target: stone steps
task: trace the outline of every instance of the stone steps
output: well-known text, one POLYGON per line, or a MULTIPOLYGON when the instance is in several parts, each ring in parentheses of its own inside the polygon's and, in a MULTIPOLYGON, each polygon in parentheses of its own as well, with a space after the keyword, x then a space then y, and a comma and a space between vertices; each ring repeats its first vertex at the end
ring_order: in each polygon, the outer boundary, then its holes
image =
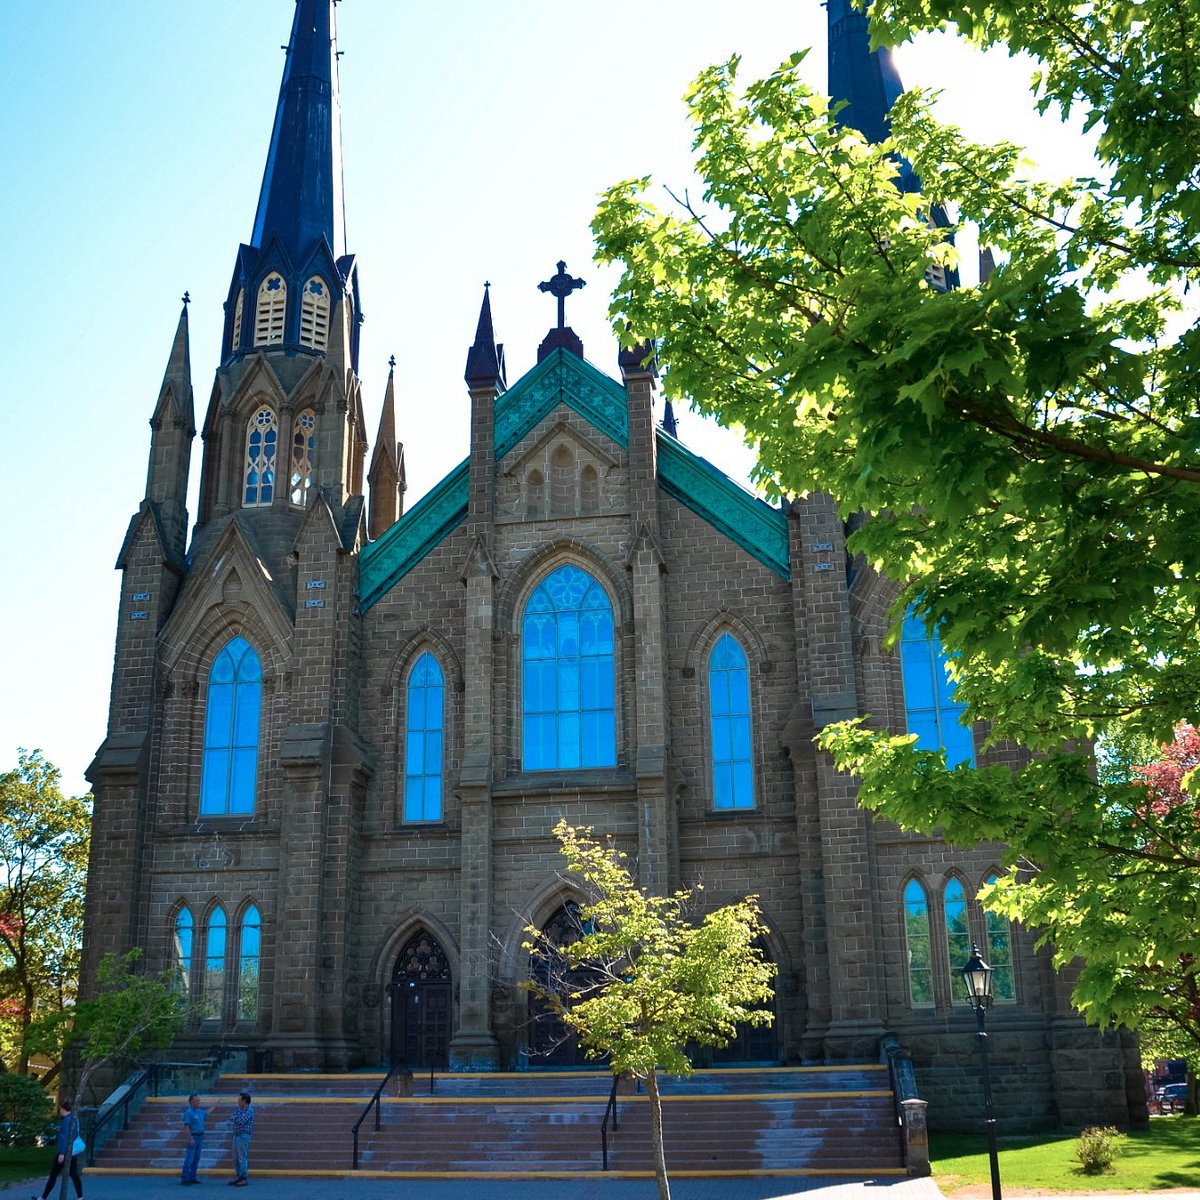
MULTIPOLYGON (((670 1169, 751 1174, 783 1171, 858 1174, 902 1173, 900 1142, 886 1073, 871 1067, 697 1072, 690 1080, 663 1080, 663 1114, 667 1161, 670 1169)), ((373 1172, 499 1174, 599 1171, 602 1167, 600 1131, 612 1076, 595 1072, 527 1073, 519 1075, 436 1075, 434 1093, 382 1099, 378 1132, 371 1115, 360 1128, 359 1167, 373 1172)), ((222 1124, 234 1110, 237 1091, 248 1090, 255 1096, 256 1127, 251 1154, 252 1171, 349 1171, 352 1164, 351 1129, 383 1075, 322 1076, 238 1076, 226 1077, 203 1103, 211 1110, 201 1169, 228 1170, 232 1161, 229 1132, 222 1124)), ((107 1144, 95 1165, 102 1170, 178 1171, 183 1152, 182 1098, 149 1099, 128 1128, 107 1144)), ((648 1100, 622 1084, 618 1112, 619 1128, 609 1128, 609 1169, 642 1173, 653 1169, 648 1100)))

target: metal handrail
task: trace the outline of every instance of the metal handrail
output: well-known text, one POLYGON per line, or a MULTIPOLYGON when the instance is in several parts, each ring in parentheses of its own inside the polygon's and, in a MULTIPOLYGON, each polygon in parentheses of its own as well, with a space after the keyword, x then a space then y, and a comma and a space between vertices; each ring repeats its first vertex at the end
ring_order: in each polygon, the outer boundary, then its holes
POLYGON ((98 1134, 113 1122, 119 1112, 122 1118, 119 1132, 125 1130, 129 1124, 129 1105, 141 1088, 149 1085, 152 1079, 157 1083, 157 1077, 152 1065, 142 1069, 128 1086, 125 1094, 105 1112, 92 1122, 85 1141, 87 1146, 86 1166, 94 1166, 98 1134))
POLYGON ((219 1068, 219 1056, 215 1049, 213 1053, 201 1060, 157 1060, 143 1063, 136 1074, 124 1084, 126 1090, 122 1098, 106 1109, 94 1110, 83 1137, 87 1145, 86 1166, 93 1166, 102 1141, 99 1135, 115 1122, 119 1113, 121 1120, 120 1127, 114 1132, 120 1132, 129 1127, 132 1107, 142 1089, 148 1087, 149 1096, 158 1098, 164 1077, 176 1071, 202 1069, 209 1077, 210 1086, 219 1068))
POLYGON ((411 1089, 412 1071, 402 1060, 389 1069, 362 1113, 352 1128, 353 1148, 353 1170, 359 1169, 359 1129, 371 1110, 375 1108, 375 1131, 381 1130, 381 1096, 388 1083, 394 1075, 401 1074, 409 1079, 411 1089))
POLYGON ((614 1073, 612 1085, 601 1128, 602 1157, 603 1171, 608 1172, 608 1121, 611 1114, 614 1133, 619 1130, 617 1102, 617 1090, 620 1076, 614 1073))

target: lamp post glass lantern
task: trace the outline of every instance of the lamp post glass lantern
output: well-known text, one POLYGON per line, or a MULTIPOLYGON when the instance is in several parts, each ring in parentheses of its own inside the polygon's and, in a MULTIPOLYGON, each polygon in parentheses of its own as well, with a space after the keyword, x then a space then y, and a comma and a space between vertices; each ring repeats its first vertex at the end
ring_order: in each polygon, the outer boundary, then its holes
POLYGON ((973 944, 969 960, 960 970, 964 983, 968 1002, 976 1014, 977 1024, 977 1040, 979 1045, 981 1062, 981 1082, 984 1102, 985 1128, 987 1134, 991 1180, 992 1200, 1002 1200, 998 1160, 995 1119, 990 1074, 986 1025, 986 1013, 992 1002, 992 969, 981 957, 978 946, 973 944))
POLYGON ((990 1007, 992 1002, 992 969, 981 957, 978 946, 973 944, 970 960, 961 968, 961 973, 966 989, 968 1001, 974 1009, 990 1007))

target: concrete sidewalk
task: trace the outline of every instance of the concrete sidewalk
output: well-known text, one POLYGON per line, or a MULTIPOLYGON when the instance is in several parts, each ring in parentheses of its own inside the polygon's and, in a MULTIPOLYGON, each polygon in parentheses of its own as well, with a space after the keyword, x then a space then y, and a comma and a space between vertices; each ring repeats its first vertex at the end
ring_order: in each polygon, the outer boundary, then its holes
MULTIPOLYGON (((236 1196, 256 1200, 461 1200, 654 1200, 657 1194, 654 1180, 593 1179, 567 1180, 419 1180, 360 1177, 308 1178, 253 1176, 247 1188, 229 1189, 225 1175, 203 1177, 199 1188, 182 1189, 178 1179, 158 1176, 84 1175, 84 1200, 175 1200, 184 1195, 190 1200, 219 1200, 236 1196)), ((944 1200, 941 1193, 931 1179, 913 1180, 848 1181, 829 1178, 672 1179, 672 1200, 783 1200, 804 1195, 811 1200, 944 1200)), ((23 1200, 41 1194, 42 1180, 35 1185, 13 1185, 3 1192, 6 1200, 23 1200)))
MULTIPOLYGON (((654 1180, 597 1179, 541 1180, 418 1180, 346 1175, 327 1178, 258 1176, 245 1189, 229 1190, 225 1174, 204 1177, 199 1191, 181 1188, 177 1178, 158 1175, 90 1175, 84 1172, 85 1200, 161 1200, 186 1195, 189 1200, 217 1200, 235 1196, 258 1200, 524 1200, 656 1200, 654 1180)), ((742 1179, 672 1179, 672 1200, 868 1200, 945 1200, 932 1179, 851 1180, 828 1178, 782 1178, 742 1179)), ((1011 1193, 1013 1200, 1154 1200, 1200 1200, 1200 1190, 1175 1190, 1149 1194, 1092 1192, 1085 1195, 1049 1194, 1043 1199, 1024 1190, 1011 1193)), ((44 1179, 0 1186, 4 1200, 23 1200, 40 1196, 44 1179)), ((57 1200, 57 1185, 50 1200, 57 1200)))

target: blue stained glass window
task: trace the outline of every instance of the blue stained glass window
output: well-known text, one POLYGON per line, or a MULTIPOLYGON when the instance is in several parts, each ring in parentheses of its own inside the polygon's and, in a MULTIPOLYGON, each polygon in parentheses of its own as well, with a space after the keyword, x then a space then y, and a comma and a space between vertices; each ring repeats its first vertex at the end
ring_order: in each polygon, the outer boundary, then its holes
POLYGON ((209 1019, 221 1018, 222 1012, 226 956, 227 922, 224 909, 218 906, 210 913, 205 941, 205 953, 203 983, 200 1010, 200 1016, 209 1019))
POLYGON ((943 909, 945 921, 951 990, 952 995, 961 996, 963 992, 962 968, 970 958, 972 940, 970 935, 968 911, 964 889, 958 880, 953 879, 946 884, 943 895, 943 909))
POLYGON ((192 915, 189 908, 185 906, 179 910, 176 917, 173 941, 173 965, 177 973, 178 985, 185 997, 190 993, 194 925, 192 915))
POLYGON ((405 748, 404 820, 413 822, 442 820, 442 784, 444 717, 444 677, 439 664, 432 654, 425 652, 420 655, 409 674, 407 689, 407 719, 405 748))
MULTIPOLYGON (((984 920, 987 943, 986 958, 992 969, 992 987, 994 1000, 998 1002, 1015 1001, 1015 985, 1012 954, 1011 931, 1009 923, 1002 915, 984 910, 984 920)), ((993 875, 986 880, 990 884, 995 883, 997 877, 993 875)))
POLYGON ((716 809, 748 809, 754 807, 753 769, 751 741, 749 671, 745 652, 734 637, 726 632, 719 637, 709 657, 708 671, 710 723, 713 781, 713 804, 716 809))
POLYGON ((934 1003, 930 926, 928 899, 924 888, 917 880, 910 880, 904 891, 904 921, 910 998, 913 1006, 928 1006, 934 1003))
POLYGON ((210 671, 207 695, 200 805, 200 815, 250 815, 254 810, 262 684, 261 666, 257 655, 246 640, 239 636, 232 639, 217 656, 210 671))
POLYGON ((541 581, 526 605, 522 630, 522 739, 524 768, 531 770, 615 766, 616 760, 613 608, 606 593, 594 578, 573 565, 564 565, 541 581))
POLYGON ((259 973, 261 953, 261 920, 259 911, 256 906, 250 904, 244 912, 240 926, 237 1004, 237 1015, 239 1020, 256 1020, 259 1013, 259 973))
POLYGON ((972 730, 961 721, 966 706, 954 700, 955 687, 949 676, 947 656, 936 634, 931 638, 924 624, 910 609, 903 623, 900 650, 908 733, 917 734, 917 748, 928 750, 944 749, 948 766, 952 768, 962 763, 976 764, 972 730))

